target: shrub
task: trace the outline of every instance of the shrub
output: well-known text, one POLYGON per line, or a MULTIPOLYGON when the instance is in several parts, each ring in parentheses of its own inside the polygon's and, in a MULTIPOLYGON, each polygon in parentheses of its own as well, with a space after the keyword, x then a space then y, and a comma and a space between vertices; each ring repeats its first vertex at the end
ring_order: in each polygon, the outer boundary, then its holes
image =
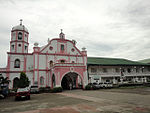
POLYGON ((18 84, 18 88, 24 88, 29 86, 29 82, 30 83, 28 78, 25 72, 21 72, 20 75, 19 83, 18 84))
POLYGON ((50 87, 40 87, 39 89, 40 93, 46 93, 51 92, 51 91, 50 87))
POLYGON ((39 89, 40 93, 43 93, 45 91, 45 87, 40 87, 39 89))
POLYGON ((90 85, 86 85, 85 88, 85 90, 91 90, 92 88, 92 86, 90 85))
POLYGON ((62 90, 62 87, 56 87, 52 89, 52 93, 62 92, 63 88, 62 90))
POLYGON ((95 86, 93 85, 92 85, 92 89, 95 90, 99 89, 95 86))

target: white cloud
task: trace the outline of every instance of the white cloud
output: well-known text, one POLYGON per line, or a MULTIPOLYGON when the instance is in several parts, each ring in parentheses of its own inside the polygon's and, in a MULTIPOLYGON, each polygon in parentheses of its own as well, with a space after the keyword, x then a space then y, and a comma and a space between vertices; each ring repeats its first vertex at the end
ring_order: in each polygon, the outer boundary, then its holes
POLYGON ((150 57, 150 49, 149 45, 150 41, 149 37, 150 33, 149 27, 150 25, 149 19, 150 21, 150 2, 147 0, 133 0, 135 1, 127 0, 80 0, 19 0, 0 0, 0 13, 1 17, 0 26, 0 40, 1 38, 0 47, 2 49, 0 52, 2 60, 0 66, 6 66, 7 54, 5 53, 9 50, 10 32, 12 27, 18 24, 21 17, 24 20, 23 23, 28 29, 30 33, 30 37, 29 41, 30 45, 30 51, 32 52, 32 46, 34 42, 39 42, 41 46, 46 44, 48 38, 52 39, 58 37, 61 28, 63 28, 67 38, 71 40, 74 39, 77 41, 77 47, 82 48, 83 46, 87 48, 88 52, 88 56, 94 56, 117 57, 121 57, 134 60, 142 59, 150 57))

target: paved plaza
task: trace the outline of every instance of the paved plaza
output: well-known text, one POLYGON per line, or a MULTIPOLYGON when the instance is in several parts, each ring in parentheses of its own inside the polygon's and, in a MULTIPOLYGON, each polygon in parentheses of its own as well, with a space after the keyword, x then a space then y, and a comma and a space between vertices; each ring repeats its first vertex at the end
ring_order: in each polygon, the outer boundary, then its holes
POLYGON ((0 113, 150 113, 150 88, 127 88, 123 89, 106 89, 91 91, 77 90, 65 91, 61 93, 53 93, 33 94, 31 96, 31 100, 18 101, 14 101, 14 97, 9 97, 0 101, 0 113))

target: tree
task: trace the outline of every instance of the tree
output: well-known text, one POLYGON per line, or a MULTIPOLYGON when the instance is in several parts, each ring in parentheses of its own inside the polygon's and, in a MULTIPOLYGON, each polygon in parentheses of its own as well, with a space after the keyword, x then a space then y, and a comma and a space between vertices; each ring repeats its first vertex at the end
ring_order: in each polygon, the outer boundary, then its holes
POLYGON ((9 84, 10 80, 9 81, 7 76, 5 79, 2 75, 0 78, 0 86, 4 85, 3 86, 6 84, 9 84))
POLYGON ((20 78, 18 84, 18 88, 23 88, 28 87, 30 82, 29 81, 28 77, 27 77, 25 72, 21 72, 20 74, 20 78))

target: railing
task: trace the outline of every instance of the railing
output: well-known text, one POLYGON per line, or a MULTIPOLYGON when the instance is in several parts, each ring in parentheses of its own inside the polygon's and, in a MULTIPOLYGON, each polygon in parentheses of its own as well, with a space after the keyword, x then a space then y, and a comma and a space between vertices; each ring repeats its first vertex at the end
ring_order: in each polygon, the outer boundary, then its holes
MULTIPOLYGON (((127 77, 130 76, 150 76, 150 73, 134 73, 130 74, 126 74, 122 75, 127 77)), ((110 74, 98 74, 101 75, 103 77, 108 77, 111 76, 109 77, 116 76, 121 76, 121 74, 117 73, 110 73, 112 74, 108 73, 110 74)))
POLYGON ((84 66, 84 64, 82 63, 55 63, 54 66, 84 66))
POLYGON ((72 67, 85 66, 83 63, 56 63, 52 66, 48 68, 51 69, 57 66, 59 67, 63 66, 61 67, 72 67))

